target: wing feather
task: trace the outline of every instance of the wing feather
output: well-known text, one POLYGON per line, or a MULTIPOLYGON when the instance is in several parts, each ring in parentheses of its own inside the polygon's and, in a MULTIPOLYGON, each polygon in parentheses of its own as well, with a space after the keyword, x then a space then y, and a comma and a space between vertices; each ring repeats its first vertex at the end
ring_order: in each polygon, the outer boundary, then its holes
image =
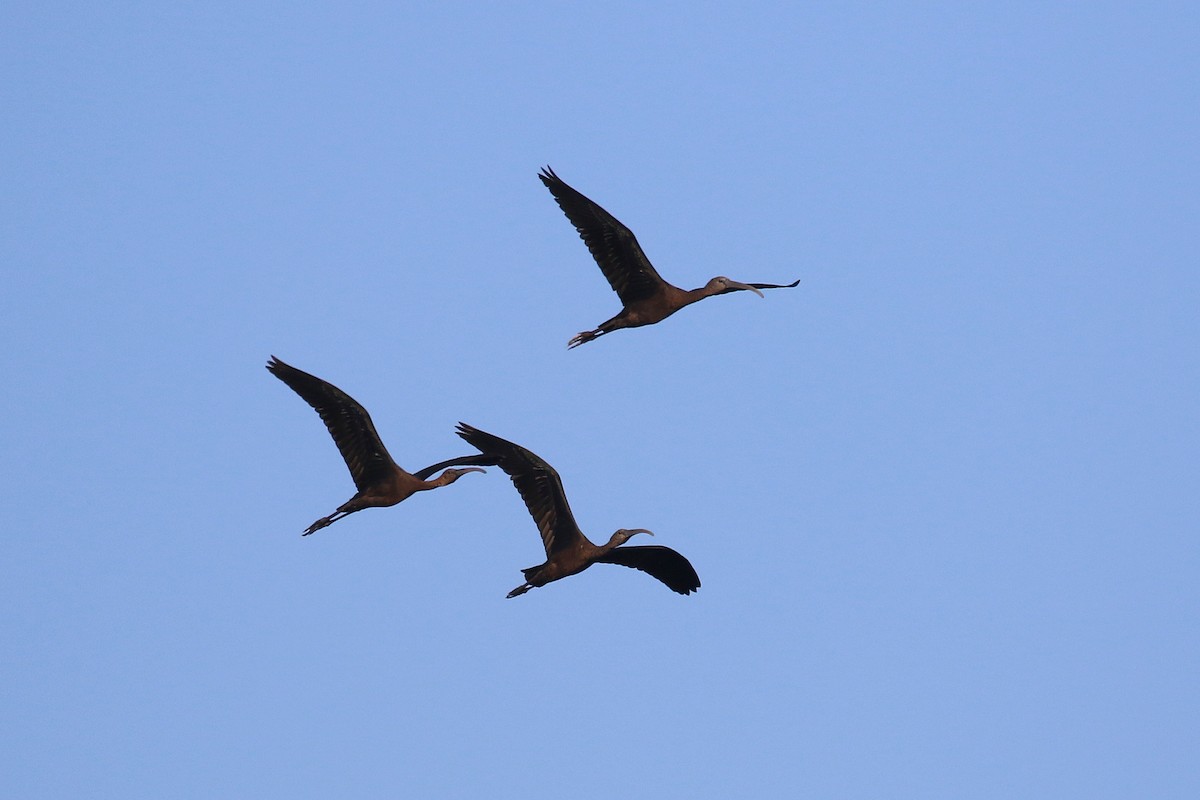
POLYGON ((574 226, 613 289, 625 306, 651 297, 663 291, 667 285, 645 255, 632 232, 604 209, 564 182, 547 166, 539 174, 539 178, 550 191, 561 209, 574 226))
POLYGON ((287 385, 317 411, 342 455, 357 488, 362 491, 390 475, 399 468, 384 446, 366 409, 346 393, 326 381, 291 366, 273 356, 267 365, 268 370, 287 385))
POLYGON ((656 545, 645 546, 623 546, 615 548, 597 559, 598 562, 616 564, 637 569, 646 573, 662 582, 675 592, 686 595, 698 589, 701 584, 697 574, 690 562, 681 554, 668 547, 656 545))
POLYGON ((560 551, 576 545, 584 538, 576 523, 566 498, 560 477, 554 468, 532 452, 518 445, 460 422, 457 431, 460 436, 476 448, 508 474, 538 527, 548 558, 560 551))

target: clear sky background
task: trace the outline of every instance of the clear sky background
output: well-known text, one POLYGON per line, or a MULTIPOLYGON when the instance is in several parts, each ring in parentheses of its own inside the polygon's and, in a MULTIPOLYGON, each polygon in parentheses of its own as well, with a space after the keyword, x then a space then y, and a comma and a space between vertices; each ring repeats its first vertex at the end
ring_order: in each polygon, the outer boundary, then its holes
POLYGON ((1200 796, 1200 505, 1197 500, 1200 441, 1200 13, 1194 3, 815 4, 777 3, 15 3, 5 11, 0 131, 3 553, 0 563, 0 781, 6 797, 477 797, 1176 798, 1200 796), (602 542, 618 527, 648 527, 694 562, 704 588, 684 598, 636 571, 605 565, 510 601, 503 597, 543 555, 532 520, 498 469, 300 538, 301 530, 354 493, 348 473, 315 413, 262 367, 271 353, 336 384, 365 404, 397 461, 411 469, 472 451, 452 433, 459 419, 527 446, 558 468, 582 529, 602 542), (614 315, 620 304, 535 173, 545 164, 630 226, 665 278, 688 289, 718 274, 799 288, 709 299, 654 327, 619 332, 568 353, 567 338, 614 315))

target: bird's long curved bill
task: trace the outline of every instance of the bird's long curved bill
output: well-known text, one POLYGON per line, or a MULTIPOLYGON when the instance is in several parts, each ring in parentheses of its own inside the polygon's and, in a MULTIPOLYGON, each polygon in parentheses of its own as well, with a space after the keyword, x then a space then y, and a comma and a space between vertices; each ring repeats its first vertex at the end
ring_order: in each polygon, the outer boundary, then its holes
POLYGON ((765 297, 759 289, 752 285, 731 280, 727 282, 731 288, 738 289, 747 290, 757 294, 760 298, 765 297))

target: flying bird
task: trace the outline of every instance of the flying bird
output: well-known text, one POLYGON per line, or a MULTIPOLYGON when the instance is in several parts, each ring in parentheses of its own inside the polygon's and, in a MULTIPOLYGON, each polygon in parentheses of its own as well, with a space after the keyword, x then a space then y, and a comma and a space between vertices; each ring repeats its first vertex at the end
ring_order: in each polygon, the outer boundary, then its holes
POLYGON ((686 291, 665 281, 657 272, 643 252, 634 235, 628 228, 597 204, 564 182, 547 166, 539 174, 539 178, 550 191, 563 212, 574 226, 624 307, 621 312, 592 330, 579 333, 568 341, 568 350, 618 329, 644 326, 659 322, 686 306, 712 296, 742 290, 751 291, 763 298, 762 289, 794 288, 800 280, 784 285, 757 283, 743 283, 721 276, 712 278, 704 287, 686 291))
POLYGON ((394 506, 415 493, 449 485, 468 472, 486 472, 477 465, 461 469, 445 469, 453 466, 486 464, 488 460, 477 456, 467 456, 434 464, 415 473, 409 473, 397 465, 384 446, 366 409, 343 391, 323 380, 291 366, 273 356, 265 367, 274 375, 286 384, 318 412, 343 457, 358 490, 352 498, 337 508, 333 514, 318 519, 301 534, 308 535, 352 513, 368 508, 394 506), (426 480, 441 468, 446 470, 434 480, 426 480))
POLYGON ((618 529, 606 544, 597 546, 585 537, 574 520, 559 476, 555 469, 529 450, 463 423, 459 423, 457 434, 481 451, 489 464, 496 464, 509 475, 538 527, 546 551, 546 562, 523 570, 525 582, 507 594, 508 598, 516 597, 531 589, 583 571, 595 563, 617 564, 640 570, 659 580, 675 592, 686 595, 698 589, 701 583, 689 560, 675 550, 662 546, 620 546, 637 533, 654 534, 646 529, 618 529))

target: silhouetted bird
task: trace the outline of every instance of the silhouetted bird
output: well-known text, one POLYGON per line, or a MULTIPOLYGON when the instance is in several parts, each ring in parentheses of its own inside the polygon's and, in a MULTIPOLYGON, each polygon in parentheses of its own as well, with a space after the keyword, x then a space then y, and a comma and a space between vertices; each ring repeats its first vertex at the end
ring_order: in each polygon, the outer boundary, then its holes
POLYGON ((397 465, 386 450, 366 409, 343 391, 323 380, 293 367, 272 356, 266 368, 285 383, 318 412, 339 450, 350 472, 358 491, 350 500, 338 507, 335 513, 317 520, 305 530, 303 535, 308 535, 350 514, 366 508, 391 506, 399 503, 415 493, 448 485, 469 472, 486 472, 477 466, 460 469, 447 469, 434 480, 425 480, 439 469, 466 464, 478 465, 487 461, 477 456, 469 456, 440 462, 411 474, 397 465))
POLYGON ((537 525, 546 551, 546 562, 522 571, 526 582, 506 595, 511 598, 548 583, 583 571, 595 563, 617 564, 641 570, 662 582, 677 593, 687 594, 700 588, 700 581, 690 562, 675 550, 661 546, 620 546, 636 533, 654 534, 645 529, 619 529, 604 546, 596 546, 584 536, 573 518, 558 473, 545 461, 525 448, 460 422, 457 433, 489 458, 486 463, 495 463, 509 475, 537 525))
POLYGON ((592 330, 579 333, 568 342, 569 349, 618 329, 636 327, 657 323, 684 307, 711 296, 742 290, 751 291, 762 297, 761 289, 794 288, 800 280, 784 285, 738 282, 722 276, 714 277, 702 288, 683 290, 665 281, 650 263, 630 230, 600 206, 561 180, 550 168, 546 167, 539 173, 539 177, 578 232, 624 307, 621 312, 592 330))

